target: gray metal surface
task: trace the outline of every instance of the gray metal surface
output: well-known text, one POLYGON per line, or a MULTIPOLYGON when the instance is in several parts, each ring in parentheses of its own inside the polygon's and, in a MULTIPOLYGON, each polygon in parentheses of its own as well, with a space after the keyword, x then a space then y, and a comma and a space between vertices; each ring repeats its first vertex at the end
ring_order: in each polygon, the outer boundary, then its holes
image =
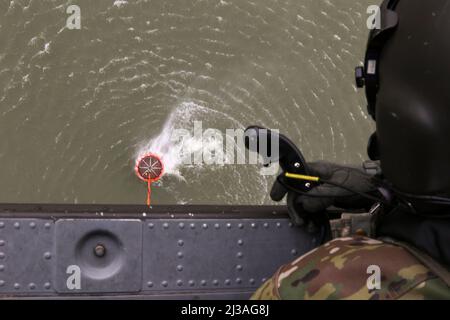
POLYGON ((144 233, 144 290, 172 291, 230 289, 257 288, 283 263, 288 262, 312 247, 311 238, 292 227, 288 220, 275 219, 232 219, 228 220, 218 219, 174 220, 162 219, 158 221, 148 221, 144 233))
POLYGON ((63 219, 56 222, 54 247, 56 255, 54 283, 58 292, 70 292, 87 293, 98 292, 102 293, 131 292, 140 292, 142 273, 142 222, 138 220, 110 219, 105 220, 89 219, 63 219), (81 276, 80 289, 71 289, 67 286, 68 270, 71 266, 79 267, 81 276), (96 256, 94 251, 97 246, 103 247, 105 251, 103 256, 96 256))
POLYGON ((0 297, 5 298, 13 296, 33 298, 95 296, 113 297, 202 299, 213 298, 246 298, 283 264, 287 263, 316 246, 315 239, 290 224, 288 218, 201 218, 154 218, 144 217, 140 219, 100 218, 96 215, 73 218, 69 214, 67 218, 43 219, 0 217, 0 297), (78 286, 70 286, 71 266, 79 267, 81 278, 78 286))
POLYGON ((32 219, 0 219, 0 293, 7 293, 11 294, 24 293, 34 294, 52 292, 52 269, 54 265, 54 245, 53 241, 54 231, 54 224, 52 220, 32 219))

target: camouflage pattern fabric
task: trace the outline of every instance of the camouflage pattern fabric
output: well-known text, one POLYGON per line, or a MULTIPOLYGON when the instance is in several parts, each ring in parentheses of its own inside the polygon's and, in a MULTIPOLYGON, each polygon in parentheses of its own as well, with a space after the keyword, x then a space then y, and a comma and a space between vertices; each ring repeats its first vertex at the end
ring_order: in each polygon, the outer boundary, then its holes
POLYGON ((405 249, 401 247, 360 236, 336 239, 310 252, 287 265, 281 267, 275 275, 270 279, 252 296, 252 300, 259 300, 342 299, 450 299, 450 289, 444 281, 439 278, 405 249), (372 273, 368 273, 367 267, 375 265, 380 268, 381 289, 369 289, 367 285, 368 280, 372 273))

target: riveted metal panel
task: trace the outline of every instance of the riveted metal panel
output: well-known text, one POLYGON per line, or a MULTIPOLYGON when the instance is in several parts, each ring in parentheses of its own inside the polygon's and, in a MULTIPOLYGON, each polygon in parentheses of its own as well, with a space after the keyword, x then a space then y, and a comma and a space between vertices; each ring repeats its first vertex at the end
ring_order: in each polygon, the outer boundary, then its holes
POLYGON ((43 207, 40 213, 18 211, 20 206, 12 213, 0 213, 0 298, 21 297, 34 298, 57 297, 76 299, 82 297, 100 298, 185 299, 213 299, 230 298, 245 299, 282 265, 289 262, 318 245, 313 237, 290 224, 288 216, 272 208, 197 207, 195 211, 195 217, 185 208, 160 208, 153 213, 133 213, 136 208, 111 207, 105 214, 96 207, 85 213, 81 213, 85 208, 74 207, 76 212, 52 212, 53 207, 43 207), (81 289, 69 288, 67 268, 74 265, 80 267, 81 289), (98 244, 102 245, 100 250, 95 250, 98 244), (165 210, 176 214, 161 213, 165 210))
POLYGON ((0 219, 0 294, 9 294, 13 295, 47 293, 53 293, 52 276, 52 267, 54 258, 53 243, 53 233, 54 225, 52 220, 38 219, 0 219))
POLYGON ((89 219, 65 219, 56 221, 55 245, 56 249, 56 267, 54 279, 56 290, 63 293, 110 293, 125 292, 130 293, 140 291, 142 280, 142 220, 112 219, 103 220, 89 219), (79 269, 81 276, 81 282, 78 288, 75 282, 70 276, 75 274, 74 266, 79 269), (98 247, 104 248, 96 251, 98 247))
POLYGON ((144 268, 143 273, 144 291, 191 291, 208 290, 212 291, 227 290, 241 290, 251 288, 257 288, 283 264, 287 263, 316 246, 314 238, 296 228, 286 219, 167 219, 147 220, 144 230, 144 268))

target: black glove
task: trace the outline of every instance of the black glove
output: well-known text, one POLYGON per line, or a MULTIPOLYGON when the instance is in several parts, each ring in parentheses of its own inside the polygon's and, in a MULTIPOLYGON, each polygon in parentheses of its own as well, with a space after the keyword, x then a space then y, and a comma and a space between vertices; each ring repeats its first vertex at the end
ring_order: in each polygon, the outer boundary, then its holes
MULTIPOLYGON (((326 209, 332 206, 344 209, 368 209, 373 205, 375 201, 371 200, 340 187, 330 184, 325 183, 315 187, 304 195, 285 188, 285 184, 289 185, 289 180, 282 173, 272 188, 271 196, 274 201, 281 201, 285 193, 288 193, 287 201, 288 211, 293 223, 298 226, 306 226, 313 231, 319 226, 329 222, 325 213, 326 209)), ((366 173, 362 167, 348 167, 321 161, 322 162, 308 163, 309 174, 313 176, 318 176, 322 180, 326 180, 343 186, 359 192, 376 196, 378 192, 376 186, 372 180, 372 176, 366 173)))

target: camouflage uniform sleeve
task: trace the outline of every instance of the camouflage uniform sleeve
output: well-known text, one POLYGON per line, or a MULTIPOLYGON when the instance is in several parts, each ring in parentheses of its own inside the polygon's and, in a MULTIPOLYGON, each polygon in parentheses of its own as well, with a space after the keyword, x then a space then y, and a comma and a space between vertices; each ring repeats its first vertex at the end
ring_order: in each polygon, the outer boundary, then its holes
POLYGON ((423 282, 414 288, 414 290, 411 290, 403 295, 400 299, 403 300, 450 300, 450 289, 442 280, 438 278, 434 278, 423 282))
POLYGON ((268 280, 255 292, 251 298, 251 300, 280 300, 280 297, 278 296, 277 289, 275 285, 276 277, 272 277, 272 278, 268 280))
POLYGON ((450 288, 432 272, 407 251, 401 247, 362 237, 336 239, 312 251, 289 264, 284 266, 253 295, 252 299, 296 299, 361 299, 365 300, 372 299, 450 299, 450 288), (369 288, 368 283, 371 275, 368 271, 368 266, 376 266, 380 271, 380 288, 369 288))

